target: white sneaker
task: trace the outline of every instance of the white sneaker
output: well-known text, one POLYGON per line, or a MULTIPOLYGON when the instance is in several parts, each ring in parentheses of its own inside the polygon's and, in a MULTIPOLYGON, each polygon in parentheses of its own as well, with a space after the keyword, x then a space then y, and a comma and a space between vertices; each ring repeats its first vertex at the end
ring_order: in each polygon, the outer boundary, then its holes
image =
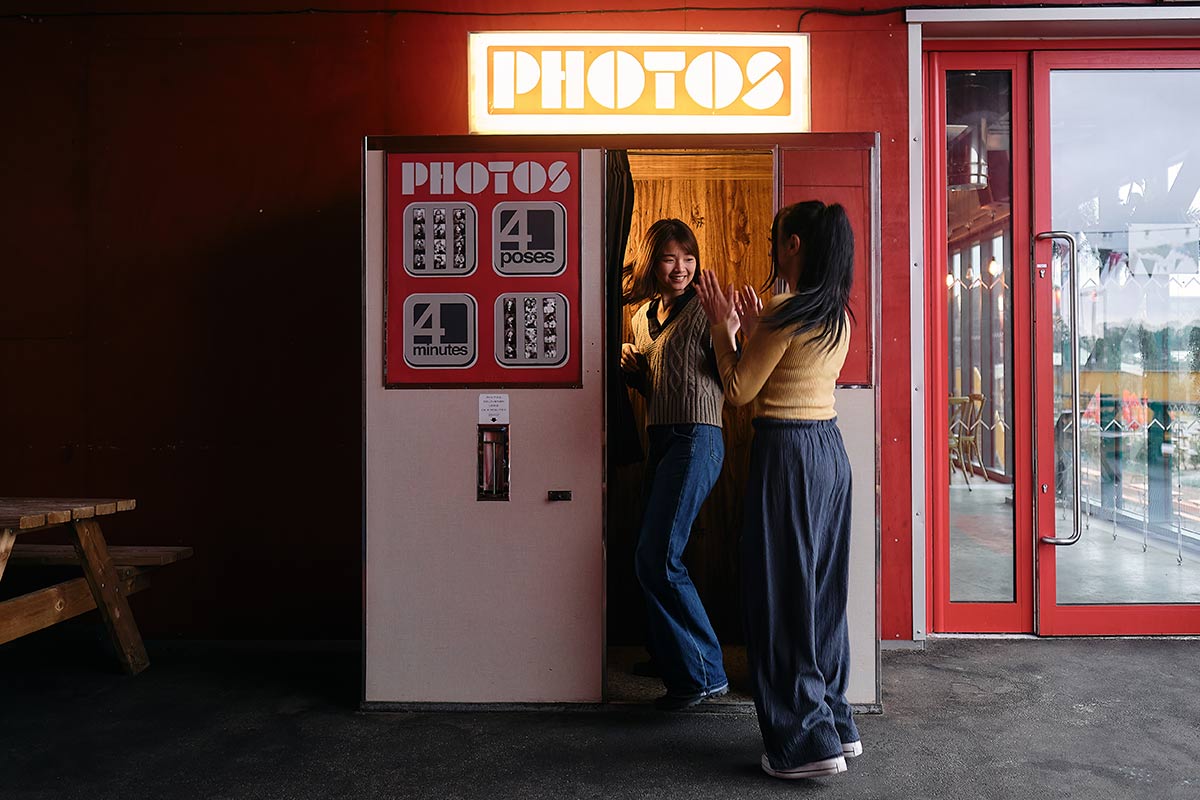
POLYGON ((829 776, 848 771, 844 756, 840 756, 812 762, 791 769, 775 769, 770 765, 767 755, 763 754, 760 760, 761 767, 767 774, 780 779, 793 779, 812 778, 829 776))
POLYGON ((861 740, 842 744, 842 752, 844 757, 849 758, 857 757, 863 753, 863 748, 861 740))

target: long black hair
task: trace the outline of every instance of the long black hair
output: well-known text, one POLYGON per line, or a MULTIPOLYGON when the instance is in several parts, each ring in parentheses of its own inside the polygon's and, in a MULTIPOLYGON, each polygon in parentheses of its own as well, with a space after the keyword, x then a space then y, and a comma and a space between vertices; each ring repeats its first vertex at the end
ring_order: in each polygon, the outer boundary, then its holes
POLYGON ((772 224, 772 268, 767 287, 778 279, 778 266, 775 250, 781 232, 785 238, 797 235, 803 246, 803 260, 796 286, 790 287, 794 294, 762 321, 770 327, 789 330, 792 336, 817 331, 813 341, 828 350, 833 350, 841 340, 853 315, 849 303, 853 276, 854 236, 847 214, 840 204, 827 205, 820 201, 807 201, 786 206, 777 213, 772 224))
POLYGON ((669 243, 674 242, 687 254, 693 256, 696 262, 693 284, 700 274, 700 257, 697 239, 692 229, 684 221, 674 218, 665 218, 655 222, 644 233, 636 251, 633 261, 624 267, 622 275, 622 304, 627 305, 656 297, 659 293, 654 267, 669 243))

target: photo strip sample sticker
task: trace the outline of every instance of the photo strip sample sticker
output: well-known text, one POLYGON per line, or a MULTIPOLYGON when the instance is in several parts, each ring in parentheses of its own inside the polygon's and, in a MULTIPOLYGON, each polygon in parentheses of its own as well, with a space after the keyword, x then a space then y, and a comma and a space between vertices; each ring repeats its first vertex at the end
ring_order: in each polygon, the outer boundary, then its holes
POLYGON ((411 203, 404 209, 403 256, 404 271, 415 277, 462 276, 473 273, 477 265, 477 212, 472 204, 460 201, 441 203, 411 203))
POLYGON ((565 296, 558 293, 504 293, 497 299, 495 310, 495 357, 500 364, 510 367, 554 367, 564 362, 568 355, 568 304, 565 296))

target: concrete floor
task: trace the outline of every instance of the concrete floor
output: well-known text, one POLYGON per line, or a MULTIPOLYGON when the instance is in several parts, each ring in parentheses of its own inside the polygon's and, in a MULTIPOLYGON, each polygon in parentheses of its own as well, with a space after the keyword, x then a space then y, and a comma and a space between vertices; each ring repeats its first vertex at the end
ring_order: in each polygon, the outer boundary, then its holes
POLYGON ((884 651, 884 714, 859 717, 866 753, 837 778, 787 783, 768 778, 756 767, 761 745, 753 713, 658 713, 642 705, 617 705, 585 710, 359 713, 361 666, 357 643, 329 646, 150 643, 151 668, 134 679, 117 674, 93 627, 65 625, 0 647, 0 794, 5 800, 293 798, 690 798, 770 797, 1058 799, 1103 800, 1191 800, 1200 796, 1200 640, 937 640, 926 650, 884 651))

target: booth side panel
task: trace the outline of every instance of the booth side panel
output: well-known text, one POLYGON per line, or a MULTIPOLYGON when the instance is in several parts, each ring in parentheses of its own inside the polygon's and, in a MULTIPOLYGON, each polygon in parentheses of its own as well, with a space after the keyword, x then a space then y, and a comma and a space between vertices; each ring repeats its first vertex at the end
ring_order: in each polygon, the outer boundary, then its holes
POLYGON ((853 481, 848 616, 851 657, 851 670, 847 697, 852 704, 874 706, 880 704, 878 663, 879 653, 877 513, 876 424, 875 391, 871 389, 841 388, 834 391, 839 424, 851 466, 853 481))
POLYGON ((384 243, 384 154, 369 152, 366 173, 366 325, 365 702, 598 702, 602 691, 602 339, 601 172, 598 152, 586 160, 582 184, 582 323, 583 387, 578 389, 383 389, 384 243), (511 500, 481 503, 476 497, 478 404, 481 393, 507 393, 510 405, 511 500), (548 490, 571 490, 570 502, 548 502, 548 490))

